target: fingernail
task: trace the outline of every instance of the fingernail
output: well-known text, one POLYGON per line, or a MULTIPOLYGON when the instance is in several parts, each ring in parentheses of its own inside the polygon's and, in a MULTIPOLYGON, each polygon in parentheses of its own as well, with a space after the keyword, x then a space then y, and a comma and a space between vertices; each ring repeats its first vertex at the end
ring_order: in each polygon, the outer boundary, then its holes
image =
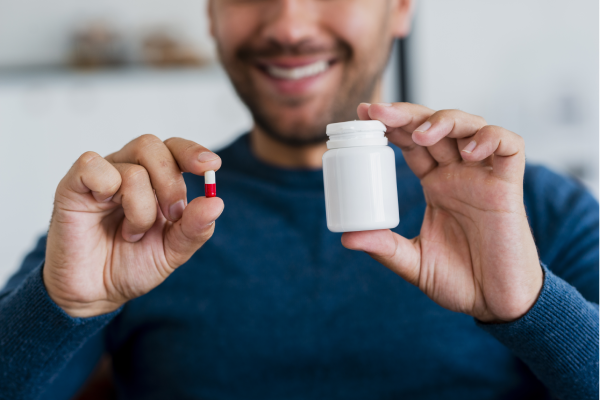
POLYGON ((198 156, 198 160, 201 162, 206 162, 214 160, 219 158, 219 156, 214 153, 210 152, 203 152, 198 156))
POLYGON ((431 122, 427 121, 421 125, 417 128, 416 127, 415 132, 426 132, 431 126, 432 125, 431 122))
POLYGON ((139 233, 141 234, 132 235, 129 240, 131 243, 136 242, 140 240, 144 235, 144 233, 139 233))
POLYGON ((360 103, 368 106, 371 106, 371 103, 362 102, 364 103, 360 103))
POLYGON ((106 199, 102 201, 106 203, 107 203, 111 201, 113 199, 114 195, 111 196, 106 199))
POLYGON ((172 221, 177 221, 182 217, 185 206, 184 202, 185 201, 181 200, 171 205, 169 209, 169 214, 171 218, 172 221))
POLYGON ((461 151, 468 153, 472 153, 472 152, 475 148, 477 145, 476 141, 472 141, 461 151))
POLYGON ((376 104, 382 106, 386 107, 390 107, 393 105, 390 103, 378 103, 376 104))

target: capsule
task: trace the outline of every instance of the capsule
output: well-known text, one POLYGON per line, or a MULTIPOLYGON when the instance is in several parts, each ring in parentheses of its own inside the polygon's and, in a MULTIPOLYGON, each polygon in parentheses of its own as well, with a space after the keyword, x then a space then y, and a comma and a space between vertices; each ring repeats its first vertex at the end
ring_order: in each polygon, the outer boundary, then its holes
POLYGON ((215 171, 213 170, 209 170, 211 171, 206 171, 204 175, 205 179, 205 195, 207 198, 216 197, 216 182, 215 171))

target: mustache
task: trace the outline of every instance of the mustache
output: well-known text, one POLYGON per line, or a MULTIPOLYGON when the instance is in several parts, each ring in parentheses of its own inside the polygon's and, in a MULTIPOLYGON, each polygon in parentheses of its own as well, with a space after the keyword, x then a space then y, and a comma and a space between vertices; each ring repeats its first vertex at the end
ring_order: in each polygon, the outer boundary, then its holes
POLYGON ((337 58, 346 59, 351 58, 353 52, 350 45, 342 41, 338 41, 333 45, 328 46, 320 44, 308 40, 293 44, 286 44, 275 41, 270 41, 261 46, 255 46, 248 44, 239 48, 236 53, 236 57, 243 61, 252 61, 258 58, 267 58, 281 56, 301 56, 323 54, 323 53, 334 54, 337 58))

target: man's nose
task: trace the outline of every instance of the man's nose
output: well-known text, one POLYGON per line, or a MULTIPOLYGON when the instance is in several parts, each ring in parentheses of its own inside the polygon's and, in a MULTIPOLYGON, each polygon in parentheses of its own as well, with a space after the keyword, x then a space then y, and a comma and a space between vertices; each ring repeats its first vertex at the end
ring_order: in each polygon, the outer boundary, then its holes
POLYGON ((318 32, 318 10, 314 0, 274 0, 270 11, 265 15, 266 19, 263 33, 269 41, 275 42, 284 47, 294 46, 306 41, 313 37, 318 32))

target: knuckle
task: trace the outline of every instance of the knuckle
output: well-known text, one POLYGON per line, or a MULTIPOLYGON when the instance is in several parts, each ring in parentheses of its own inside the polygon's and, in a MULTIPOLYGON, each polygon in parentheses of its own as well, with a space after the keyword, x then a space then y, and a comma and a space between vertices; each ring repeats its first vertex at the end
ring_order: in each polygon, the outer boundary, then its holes
POLYGON ((135 139, 138 148, 144 149, 163 145, 163 143, 157 136, 150 134, 145 134, 135 139))
POLYGON ((181 155, 187 156, 187 155, 196 151, 200 148, 203 148, 195 142, 177 137, 166 139, 165 143, 169 148, 173 154, 177 153, 181 155), (177 147, 170 149, 176 142, 179 142, 177 147), (175 152, 172 151, 175 150, 175 152))
POLYGON ((480 116, 474 114, 470 114, 464 111, 457 109, 447 109, 438 111, 434 114, 435 118, 441 121, 446 122, 456 122, 473 124, 477 126, 486 126, 487 124, 486 120, 480 116))
POLYGON ((513 132, 508 131, 510 135, 514 137, 517 142, 522 143, 524 144, 525 142, 524 138, 518 134, 513 132))
POLYGON ((183 140, 181 138, 177 137, 173 137, 166 139, 163 143, 167 145, 173 142, 175 142, 179 140, 183 140))
POLYGON ((460 110, 452 109, 444 109, 436 112, 434 115, 440 116, 451 117, 461 112, 460 110))
POLYGON ((456 109, 443 109, 445 110, 440 110, 434 113, 433 116, 434 116, 438 119, 451 119, 453 120, 461 114, 465 113, 461 111, 456 109))
POLYGON ((113 193, 117 191, 121 184, 121 177, 118 171, 105 159, 97 153, 92 151, 89 151, 82 154, 74 164, 73 167, 66 177, 66 182, 74 182, 76 186, 81 183, 94 192, 101 194, 113 193))
POLYGON ((487 124, 487 122, 483 117, 476 115, 473 114, 472 116, 477 120, 478 120, 480 125, 482 126, 486 126, 487 124))
POLYGON ((168 188, 173 188, 177 189, 178 188, 185 189, 185 182, 182 174, 178 174, 172 177, 173 178, 168 179, 165 185, 168 188))
POLYGON ((149 180, 149 176, 147 170, 143 167, 139 165, 133 165, 128 168, 122 173, 122 178, 125 183, 130 186, 145 183, 149 180))
POLYGON ((446 129, 453 129, 455 125, 456 121, 456 117, 450 113, 443 113, 436 116, 435 121, 440 125, 441 125, 448 128, 446 129))
POLYGON ((78 168, 84 168, 96 159, 101 158, 102 158, 100 155, 92 151, 88 151, 84 153, 78 158, 78 159, 75 164, 78 168))
POLYGON ((459 113, 463 113, 461 111, 448 109, 449 110, 441 110, 434 113, 429 119, 432 123, 436 123, 442 126, 449 127, 453 127, 459 117, 459 113))
POLYGON ((492 125, 485 125, 479 130, 479 134, 482 138, 484 137, 493 136, 497 134, 497 127, 492 125))
POLYGON ((412 104, 405 102, 396 102, 398 103, 393 103, 393 107, 395 110, 396 111, 402 113, 410 113, 411 110, 414 106, 412 104))

